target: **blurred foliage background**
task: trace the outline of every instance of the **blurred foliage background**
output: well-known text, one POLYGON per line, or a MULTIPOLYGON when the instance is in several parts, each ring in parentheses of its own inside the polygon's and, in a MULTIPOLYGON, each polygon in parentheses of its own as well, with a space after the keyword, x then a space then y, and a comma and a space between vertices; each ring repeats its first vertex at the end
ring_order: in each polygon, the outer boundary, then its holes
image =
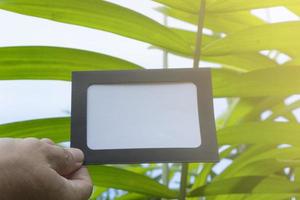
MULTIPOLYGON (((220 64, 222 68, 212 68, 214 98, 228 98, 229 107, 217 121, 219 149, 222 160, 228 160, 230 164, 217 172, 214 164, 195 163, 190 165, 187 185, 188 199, 223 200, 254 200, 266 199, 279 200, 298 199, 300 194, 300 147, 300 126, 294 111, 300 107, 300 100, 291 100, 292 96, 300 93, 300 25, 299 21, 275 23, 268 23, 251 14, 252 9, 284 6, 295 14, 300 16, 300 2, 296 0, 207 0, 205 20, 205 28, 211 31, 203 36, 202 51, 202 60, 220 64), (286 62, 279 62, 278 57, 283 55, 289 58, 286 62)), ((110 32, 147 43, 168 53, 189 58, 193 57, 196 32, 168 27, 130 9, 108 2, 100 0, 0 0, 0 9, 18 13, 110 32)), ((0 80, 61 80, 70 81, 71 71, 82 70, 123 70, 144 68, 131 62, 107 55, 83 50, 57 47, 37 46, 0 47, 0 80)), ((180 172, 180 164, 152 164, 109 166, 95 166, 89 167, 95 187, 92 199, 178 199, 179 190, 175 186, 180 172)), ((70 118, 52 118, 18 122, 0 125, 0 137, 48 137, 58 143, 68 141, 70 136, 70 118)), ((200 5, 200 0, 155 0, 163 5, 156 10, 173 18, 197 25, 200 5)))

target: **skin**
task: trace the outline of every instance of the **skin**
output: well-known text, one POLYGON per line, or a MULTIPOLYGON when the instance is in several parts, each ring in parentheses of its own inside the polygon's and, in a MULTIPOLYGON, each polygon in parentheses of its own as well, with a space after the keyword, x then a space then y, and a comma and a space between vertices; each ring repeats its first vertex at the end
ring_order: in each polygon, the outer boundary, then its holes
POLYGON ((38 140, 34 138, 20 139, 12 139, 7 138, 3 139, 0 139, 0 188, 1 200, 15 200, 19 199, 26 200, 59 200, 87 200, 92 192, 92 183, 90 177, 86 168, 82 166, 84 155, 79 149, 65 149, 54 144, 51 140, 47 139, 38 140))

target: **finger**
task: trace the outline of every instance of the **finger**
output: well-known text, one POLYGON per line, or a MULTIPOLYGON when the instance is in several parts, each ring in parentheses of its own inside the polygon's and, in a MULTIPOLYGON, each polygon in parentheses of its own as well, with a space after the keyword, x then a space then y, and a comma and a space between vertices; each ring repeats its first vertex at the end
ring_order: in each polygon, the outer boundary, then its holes
POLYGON ((50 139, 46 138, 43 138, 39 141, 41 141, 48 144, 52 145, 56 144, 50 139))
POLYGON ((77 200, 87 200, 91 195, 93 189, 93 185, 89 174, 87 169, 85 167, 81 167, 81 168, 71 175, 67 181, 69 186, 72 193, 76 195, 75 198, 77 200))
POLYGON ((84 159, 84 155, 82 151, 78 149, 73 148, 65 149, 61 147, 52 145, 49 149, 48 147, 47 158, 48 162, 53 169, 58 173, 63 176, 66 176, 73 173, 81 167, 84 159))

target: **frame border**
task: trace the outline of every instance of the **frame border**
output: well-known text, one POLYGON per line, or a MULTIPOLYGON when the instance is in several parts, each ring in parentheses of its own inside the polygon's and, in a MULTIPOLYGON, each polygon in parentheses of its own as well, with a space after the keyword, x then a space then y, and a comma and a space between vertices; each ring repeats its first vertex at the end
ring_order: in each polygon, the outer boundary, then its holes
POLYGON ((78 148, 84 152, 85 156, 85 164, 123 164, 146 163, 161 162, 159 163, 170 162, 176 163, 189 162, 215 162, 219 161, 215 123, 213 111, 213 103, 211 77, 210 69, 203 68, 197 69, 164 69, 109 71, 80 71, 72 73, 72 94, 71 127, 71 147, 78 148), (193 82, 197 87, 197 93, 198 109, 201 137, 201 145, 196 148, 166 148, 144 149, 127 149, 105 150, 91 150, 87 145, 87 90, 89 86, 100 84, 136 84, 141 83, 145 84, 158 83, 175 83, 182 83, 193 82))

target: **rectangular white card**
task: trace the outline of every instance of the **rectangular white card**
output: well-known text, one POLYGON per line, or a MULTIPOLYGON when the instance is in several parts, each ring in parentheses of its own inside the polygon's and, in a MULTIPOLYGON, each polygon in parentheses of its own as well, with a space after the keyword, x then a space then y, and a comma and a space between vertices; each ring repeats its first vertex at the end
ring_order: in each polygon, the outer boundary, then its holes
POLYGON ((193 83, 148 83, 146 84, 97 84, 89 86, 87 92, 87 146, 93 150, 118 149, 173 148, 198 148, 201 144, 201 139, 198 108, 197 93, 197 86, 193 83))

